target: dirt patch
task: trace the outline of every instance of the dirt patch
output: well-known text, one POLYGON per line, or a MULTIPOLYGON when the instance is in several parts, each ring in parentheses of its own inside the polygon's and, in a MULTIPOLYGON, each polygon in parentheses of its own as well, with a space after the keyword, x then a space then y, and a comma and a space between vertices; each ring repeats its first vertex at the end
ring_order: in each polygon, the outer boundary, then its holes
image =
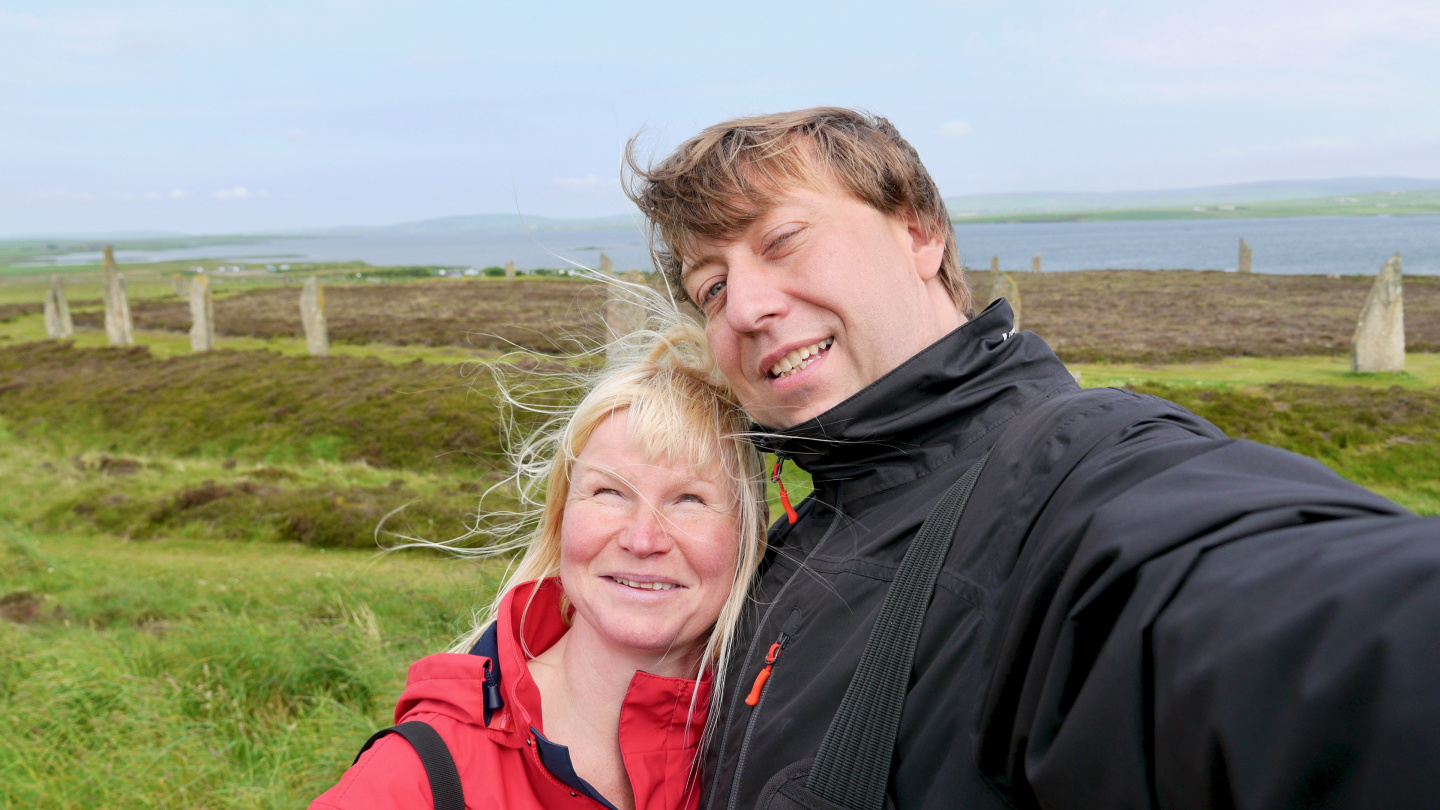
MULTIPOLYGON (((480 508, 479 485, 421 493, 399 486, 368 487, 313 485, 289 488, 243 480, 228 482, 207 481, 158 498, 91 499, 53 510, 47 520, 56 523, 77 518, 108 533, 142 541, 181 532, 231 540, 296 542, 307 545, 373 548, 398 541, 395 534, 438 540, 462 535, 480 508)), ((490 509, 511 509, 515 503, 503 493, 494 493, 485 500, 490 509)))
MULTIPOLYGON (((1020 289, 1023 312, 1022 328, 1042 335, 1062 359, 1071 362, 1177 362, 1235 356, 1347 355, 1356 322, 1374 277, 1351 276, 1332 279, 1322 276, 1243 275, 1216 271, 1183 271, 1105 270, 1038 274, 1010 273, 1020 289)), ((1406 336, 1409 351, 1440 352, 1440 276, 1406 276, 1404 283, 1406 336)), ((969 274, 978 301, 986 300, 993 276, 987 271, 969 274)))
POLYGON ((19 590, 0 596, 0 618, 19 624, 30 624, 45 618, 52 618, 60 616, 60 610, 57 604, 46 611, 45 606, 51 599, 46 595, 33 593, 27 590, 19 590))
POLYGON ((140 472, 144 465, 139 460, 113 457, 105 454, 100 454, 95 456, 82 455, 75 458, 74 463, 77 470, 98 472, 109 476, 132 475, 140 472))
POLYGON ((25 316, 43 313, 43 304, 29 303, 9 303, 0 305, 0 323, 12 321, 25 316))
MULTIPOLYGON (((326 285, 324 290, 327 324, 332 342, 359 344, 373 343, 504 348, 514 345, 544 352, 572 351, 575 343, 594 344, 599 334, 598 310, 609 295, 602 285, 574 280, 522 279, 514 281, 442 280, 384 284, 326 285)), ((299 286, 266 288, 214 300, 216 331, 221 336, 283 337, 304 338, 298 307, 299 286)), ((192 322, 187 303, 161 300, 132 302, 132 319, 137 328, 188 332, 192 322)), ((75 313, 75 326, 96 329, 103 327, 101 313, 75 313)))

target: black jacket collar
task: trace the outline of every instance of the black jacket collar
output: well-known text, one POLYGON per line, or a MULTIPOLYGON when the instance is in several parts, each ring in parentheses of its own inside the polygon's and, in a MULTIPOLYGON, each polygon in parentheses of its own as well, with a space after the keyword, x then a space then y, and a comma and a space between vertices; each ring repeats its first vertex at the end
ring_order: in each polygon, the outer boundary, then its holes
POLYGON ((772 430, 756 424, 756 443, 764 450, 793 461, 812 475, 818 487, 852 481, 847 490, 875 491, 906 483, 946 464, 970 444, 1010 419, 1025 401, 1074 384, 1073 378, 1042 339, 1032 333, 1014 333, 1011 307, 1002 299, 861 391, 816 418, 784 430, 772 430))

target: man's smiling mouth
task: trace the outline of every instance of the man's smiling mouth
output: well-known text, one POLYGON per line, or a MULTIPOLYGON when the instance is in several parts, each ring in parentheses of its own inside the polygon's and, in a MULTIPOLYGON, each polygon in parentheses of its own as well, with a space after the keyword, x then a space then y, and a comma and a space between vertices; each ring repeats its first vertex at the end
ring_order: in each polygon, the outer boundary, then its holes
POLYGON ((811 345, 794 349, 778 361, 770 368, 769 373, 772 378, 783 378, 793 375, 809 365, 823 352, 833 344, 835 338, 829 337, 811 345))

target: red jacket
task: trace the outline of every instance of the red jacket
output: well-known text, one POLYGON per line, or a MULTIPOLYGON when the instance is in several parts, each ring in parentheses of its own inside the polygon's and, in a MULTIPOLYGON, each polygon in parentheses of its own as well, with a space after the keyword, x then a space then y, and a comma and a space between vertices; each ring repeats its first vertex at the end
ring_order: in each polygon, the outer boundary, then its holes
MULTIPOLYGON (((536 583, 527 583, 512 590, 503 600, 497 621, 469 654, 436 654, 420 660, 410 667, 408 682, 395 710, 396 723, 419 719, 431 725, 447 743, 461 777, 467 810, 482 808, 611 808, 611 804, 573 771, 567 748, 544 739, 540 691, 532 679, 520 643, 520 611, 536 583), (487 670, 499 687, 487 708, 485 700, 487 670)), ((637 671, 622 704, 618 737, 624 763, 633 789, 636 810, 689 810, 699 806, 698 769, 694 765, 710 695, 709 681, 661 677, 637 671)), ((412 810, 434 806, 429 785, 418 755, 405 739, 392 733, 379 739, 343 776, 340 782, 311 803, 311 810, 412 810)), ((541 582, 524 625, 529 650, 537 655, 551 646, 568 630, 560 620, 558 579, 541 582)))

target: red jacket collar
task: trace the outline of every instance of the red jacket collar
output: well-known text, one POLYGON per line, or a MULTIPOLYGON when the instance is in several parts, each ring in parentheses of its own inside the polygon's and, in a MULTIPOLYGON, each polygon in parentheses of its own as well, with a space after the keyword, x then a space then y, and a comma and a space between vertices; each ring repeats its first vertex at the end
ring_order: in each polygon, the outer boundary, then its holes
MULTIPOLYGON (((437 654, 422 659, 410 667, 408 683, 396 708, 396 723, 413 713, 435 712, 485 730, 495 743, 515 748, 524 747, 533 727, 543 731, 540 693, 528 670, 528 659, 545 651, 568 631, 560 610, 562 591, 558 578, 518 585, 502 599, 495 628, 500 693, 505 706, 491 714, 487 728, 484 715, 484 686, 488 657, 480 654, 437 654)), ((695 756, 704 728, 710 695, 709 674, 698 681, 636 672, 621 707, 619 743, 638 807, 683 807, 686 789, 696 779, 695 756)))

